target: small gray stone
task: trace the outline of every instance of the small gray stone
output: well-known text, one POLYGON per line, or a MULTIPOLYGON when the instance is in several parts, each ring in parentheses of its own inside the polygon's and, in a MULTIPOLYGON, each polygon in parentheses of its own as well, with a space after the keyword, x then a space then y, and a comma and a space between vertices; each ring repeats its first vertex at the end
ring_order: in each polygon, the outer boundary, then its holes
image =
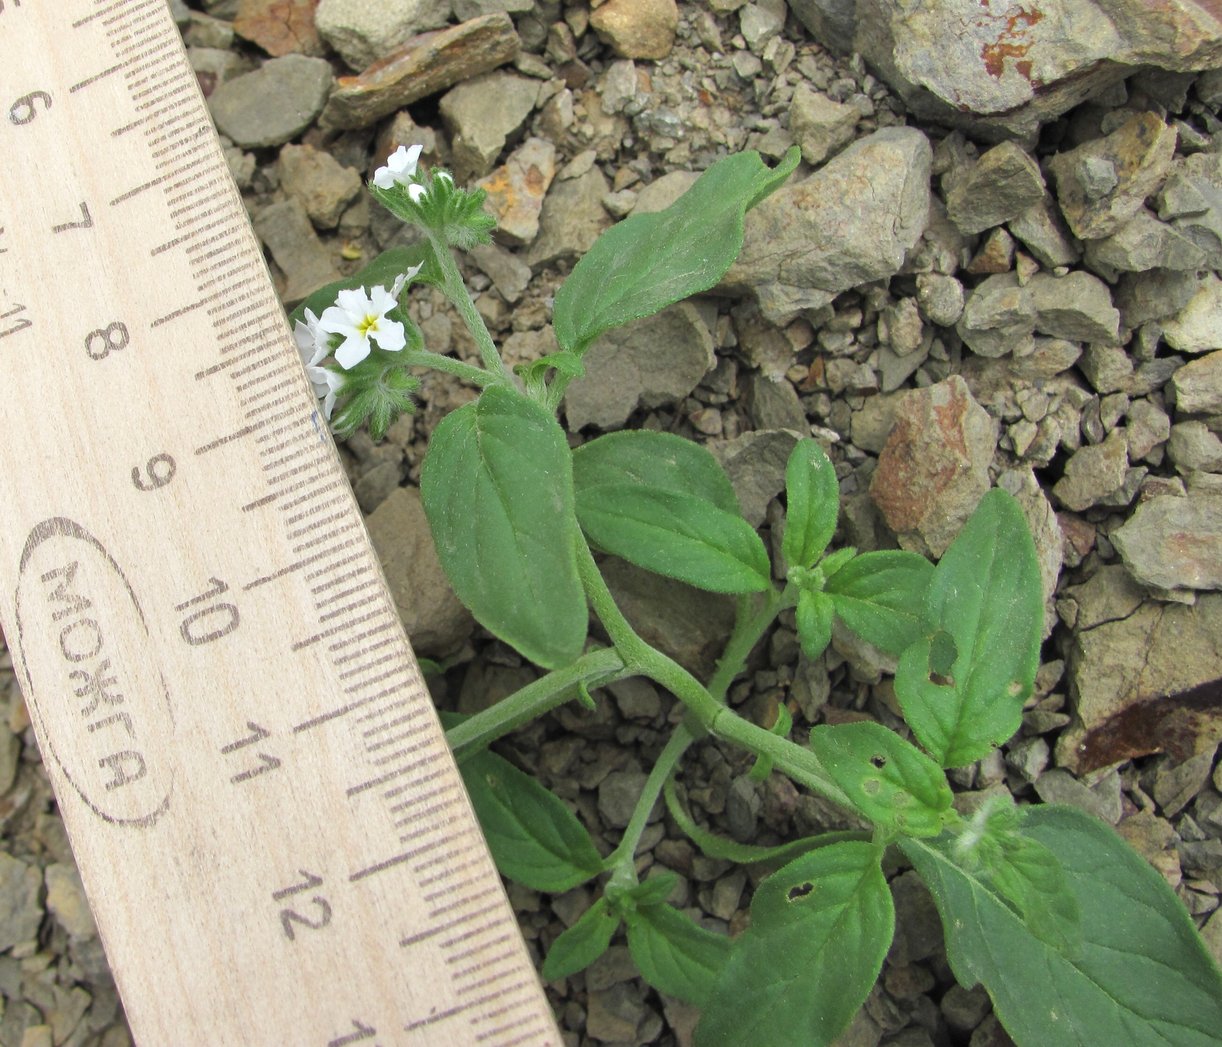
POLYGON ((1121 274, 1112 298, 1121 312, 1122 324, 1125 328, 1134 329, 1152 321, 1161 321, 1178 313, 1200 288, 1195 274, 1162 269, 1156 269, 1140 274, 1121 274))
POLYGON ((96 936, 97 928, 78 872, 75 866, 55 862, 45 869, 46 892, 46 908, 52 913, 71 939, 84 940, 96 936))
POLYGON ((39 868, 21 861, 4 852, 0 852, 0 954, 15 945, 35 941, 43 914, 41 901, 43 878, 39 868))
POLYGON ((494 243, 474 246, 469 253, 472 258, 482 271, 492 280, 496 289, 508 303, 513 304, 521 299, 532 277, 531 269, 514 254, 494 243))
POLYGON ((1129 570, 1137 580, 1149 586, 1163 590, 1192 589, 1197 590, 1222 589, 1222 496, 1191 493, 1185 497, 1164 496, 1152 498, 1141 504, 1131 518, 1111 535, 1111 539, 1129 570))
POLYGON ((1203 422, 1193 420, 1171 426, 1167 451, 1170 458, 1181 474, 1197 471, 1216 472, 1222 471, 1222 440, 1203 422))
POLYGON ((416 652, 425 657, 444 658, 455 653, 469 640, 474 622, 454 593, 440 565, 418 490, 414 488, 396 488, 368 518, 367 525, 397 610, 416 652))
POLYGON ((603 990, 591 991, 589 995, 585 1027, 586 1034, 593 1040, 618 1044, 635 1044, 637 1040, 637 1031, 649 1011, 644 1002, 642 988, 638 982, 624 982, 603 990))
POLYGON ((422 31, 446 26, 450 17, 450 0, 319 0, 315 13, 315 23, 319 36, 336 51, 353 70, 362 71, 422 31))
POLYGON ((916 278, 917 302, 923 314, 930 322, 947 327, 953 326, 961 318, 964 308, 965 296, 962 284, 953 276, 937 273, 920 273, 916 278))
POLYGON ((255 230, 284 274, 286 280, 281 296, 286 306, 292 307, 323 285, 341 279, 329 252, 319 239, 304 207, 295 198, 264 206, 255 212, 253 223, 255 230))
POLYGON ((1178 230, 1157 218, 1148 208, 1142 207, 1136 214, 1122 225, 1111 236, 1087 242, 1085 258, 1087 264, 1096 271, 1105 274, 1120 272, 1142 272, 1157 268, 1187 271, 1194 271, 1205 265, 1205 252, 1178 230))
POLYGON ((695 183, 699 176, 694 172, 678 170, 660 176, 639 191, 632 213, 637 214, 655 213, 664 210, 672 204, 695 183))
POLYGON ((1211 151, 1179 157, 1157 199, 1159 216, 1171 222, 1175 230, 1197 245, 1205 253, 1207 266, 1212 269, 1222 269, 1222 154, 1211 151))
POLYGON ((744 518, 755 528, 765 521, 768 504, 784 489, 786 463, 800 435, 792 430, 781 429, 768 431, 753 430, 725 443, 710 444, 710 448, 725 469, 735 490, 744 518))
POLYGON ((795 88, 789 111, 789 128, 802 152, 803 159, 812 166, 817 166, 852 141, 860 113, 853 107, 838 102, 800 82, 795 88))
POLYGON ((1128 467, 1127 445, 1123 431, 1114 429, 1102 444, 1084 446, 1073 454, 1066 464, 1063 477, 1053 486, 1053 493, 1062 505, 1075 512, 1083 511, 1119 489, 1124 483, 1128 467))
POLYGON ((622 829, 628 825, 637 802, 643 792, 647 777, 645 773, 638 771, 615 771, 608 774, 598 788, 598 811, 605 824, 612 828, 622 829))
POLYGON ((1129 388, 1133 374, 1133 364, 1132 359, 1122 346, 1112 344, 1096 344, 1087 347, 1079 361, 1079 368, 1097 392, 1104 394, 1120 391, 1129 388))
POLYGON ((1171 377, 1171 387, 1174 395, 1177 412, 1183 414, 1222 412, 1222 351, 1217 351, 1192 361, 1178 368, 1171 377))
MULTIPOLYGON (((763 802, 759 786, 744 775, 740 775, 731 782, 727 795, 726 808, 727 825, 733 838, 741 842, 753 840, 756 835, 759 817, 763 806, 763 802)), ((728 913, 714 911, 713 914, 727 920, 737 906, 737 895, 728 913)))
POLYGON ((621 427, 637 407, 653 408, 679 401, 690 393, 715 363, 711 333, 693 304, 683 301, 659 313, 608 332, 596 341, 584 357, 585 375, 570 384, 565 395, 565 411, 568 428, 575 432, 589 424, 606 429, 621 427), (666 346, 666 352, 658 352, 659 346, 666 346))
POLYGON ((956 328, 961 339, 977 355, 989 358, 997 358, 1011 353, 1022 356, 1028 355, 1033 346, 1036 312, 1035 305, 1027 288, 1021 285, 1013 272, 988 276, 970 294, 956 328))
POLYGON ((753 425, 758 429, 787 429, 798 432, 806 432, 809 424, 806 417, 805 410, 791 382, 786 379, 773 380, 757 372, 749 376, 746 383, 746 404, 753 425))
POLYGON ((452 138, 452 168, 459 183, 488 174, 508 142, 523 126, 533 110, 539 95, 539 81, 503 71, 495 71, 459 84, 445 94, 440 101, 441 116, 452 138))
POLYGON ((1168 345, 1182 352, 1197 354, 1222 349, 1222 281, 1212 272, 1206 274, 1199 282, 1196 292, 1177 314, 1163 322, 1164 337, 1168 345))
POLYGON ((219 84, 208 98, 208 105, 218 129, 240 147, 250 149, 281 145, 300 135, 321 113, 329 95, 333 76, 331 66, 326 60, 294 54, 267 60, 259 69, 219 84))
POLYGON ((1176 141, 1176 132, 1152 112, 1136 113, 1109 135, 1052 157, 1047 166, 1056 181, 1058 203, 1070 227, 1079 238, 1088 239, 1112 235, 1140 209, 1145 200, 1159 189, 1169 174, 1176 141), (1106 187, 1099 174, 1105 166, 1115 175, 1115 182, 1106 187))
POLYGON ((1193 800, 1209 780, 1217 747, 1215 745, 1181 762, 1173 764, 1164 762, 1156 769, 1151 794, 1160 807, 1163 817, 1172 818, 1193 800))
POLYGON ((545 197, 540 216, 540 233, 523 258, 535 271, 560 260, 574 260, 587 252, 598 237, 612 222, 601 201, 610 189, 606 179, 597 167, 592 167, 582 175, 572 178, 557 177, 545 197))
MULTIPOLYGON (((1135 461, 1145 459, 1169 439, 1171 427, 1170 418, 1162 408, 1147 399, 1139 399, 1131 405, 1127 419, 1127 430, 1130 460, 1135 461)), ((1161 460, 1162 454, 1160 450, 1156 460, 1151 459, 1152 465, 1161 460)))
POLYGON ((1119 336, 1120 313, 1113 306, 1109 289, 1100 279, 1082 271, 1074 271, 1061 278, 1045 273, 1036 273, 1028 283, 1027 290, 1035 311, 1035 330, 1050 336, 1085 342, 1115 342, 1119 336))
POLYGON ((778 36, 784 27, 787 10, 784 0, 757 0, 739 9, 739 20, 740 30, 748 46, 753 52, 761 53, 770 40, 778 36))
POLYGON ((984 153, 973 166, 957 179, 946 196, 947 215, 964 234, 971 235, 1002 224, 1023 214, 1043 200, 1045 190, 1044 181, 1037 164, 1023 149, 1013 142, 1003 142, 984 153))
POLYGON ((1035 789, 1041 800, 1046 803, 1066 804, 1077 807, 1112 825, 1119 821, 1122 813, 1122 805, 1119 773, 1112 772, 1094 786, 1088 786, 1064 769, 1054 768, 1042 773, 1035 784, 1035 789))
POLYGON ((1050 268, 1069 265, 1077 261, 1080 252, 1073 239, 1066 229, 1050 193, 1045 191, 1040 200, 1021 214, 1007 222, 1007 228, 1030 252, 1039 262, 1050 268))
POLYGON ((331 154, 307 145, 290 145, 281 148, 278 161, 281 186, 288 195, 300 202, 315 225, 324 229, 335 229, 344 211, 362 189, 363 183, 359 173, 351 168, 342 166, 331 154))

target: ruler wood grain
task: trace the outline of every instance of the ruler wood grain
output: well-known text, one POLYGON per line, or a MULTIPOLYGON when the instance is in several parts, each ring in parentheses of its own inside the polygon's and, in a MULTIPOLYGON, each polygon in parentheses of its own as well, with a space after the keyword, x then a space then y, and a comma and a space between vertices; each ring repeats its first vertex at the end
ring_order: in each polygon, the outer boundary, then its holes
POLYGON ((559 1044, 554 1022, 467 799, 295 348, 165 0, 0 0, 0 371, 7 393, 0 431, 0 619, 136 1041, 150 1045, 559 1044))

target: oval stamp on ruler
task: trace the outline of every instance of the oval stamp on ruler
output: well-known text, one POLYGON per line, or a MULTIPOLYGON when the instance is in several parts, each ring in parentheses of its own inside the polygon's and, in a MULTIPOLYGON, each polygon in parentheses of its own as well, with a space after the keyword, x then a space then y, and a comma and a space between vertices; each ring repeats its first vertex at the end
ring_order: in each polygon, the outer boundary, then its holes
POLYGON ((149 827, 168 809, 174 770, 164 757, 174 726, 167 685, 159 670, 144 614, 126 576, 101 543, 80 524, 61 516, 40 522, 29 534, 21 556, 16 597, 16 638, 25 672, 24 684, 36 724, 40 743, 87 806, 107 823, 149 827))

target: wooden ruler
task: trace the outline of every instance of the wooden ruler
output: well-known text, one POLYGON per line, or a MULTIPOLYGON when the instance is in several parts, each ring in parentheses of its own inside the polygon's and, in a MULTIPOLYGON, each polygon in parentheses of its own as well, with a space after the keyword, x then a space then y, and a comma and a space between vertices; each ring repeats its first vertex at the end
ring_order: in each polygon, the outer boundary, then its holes
POLYGON ((483 841, 295 348, 165 0, 0 0, 0 369, 6 400, 0 422, 0 614, 37 735, 134 1034, 141 1045, 560 1044, 554 1021, 483 841))

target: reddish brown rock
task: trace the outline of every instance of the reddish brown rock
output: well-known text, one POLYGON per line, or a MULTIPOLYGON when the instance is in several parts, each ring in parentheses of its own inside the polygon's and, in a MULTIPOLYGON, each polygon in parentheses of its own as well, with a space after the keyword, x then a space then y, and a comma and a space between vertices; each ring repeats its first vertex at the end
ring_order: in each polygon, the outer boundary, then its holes
POLYGON ((320 57, 326 52, 315 26, 315 11, 319 0, 240 0, 233 28, 239 36, 254 43, 276 58, 292 52, 320 57))
POLYGON ((881 453, 870 486, 870 495, 903 547, 928 555, 941 556, 990 486, 988 468, 997 445, 996 424, 972 396, 964 380, 956 375, 938 384, 906 394, 897 407, 896 422, 881 453))
POLYGON ((505 244, 524 245, 531 243, 538 233, 540 216, 545 195, 555 176, 555 147, 545 139, 531 138, 515 151, 505 163, 475 184, 487 192, 486 208, 497 220, 497 240, 505 244))
POLYGON ((519 51, 520 41, 508 14, 498 13, 472 19, 451 28, 429 32, 415 37, 359 75, 339 78, 318 123, 325 131, 332 131, 370 126, 383 117, 420 99, 435 94, 460 82, 490 71, 512 60, 519 51))

